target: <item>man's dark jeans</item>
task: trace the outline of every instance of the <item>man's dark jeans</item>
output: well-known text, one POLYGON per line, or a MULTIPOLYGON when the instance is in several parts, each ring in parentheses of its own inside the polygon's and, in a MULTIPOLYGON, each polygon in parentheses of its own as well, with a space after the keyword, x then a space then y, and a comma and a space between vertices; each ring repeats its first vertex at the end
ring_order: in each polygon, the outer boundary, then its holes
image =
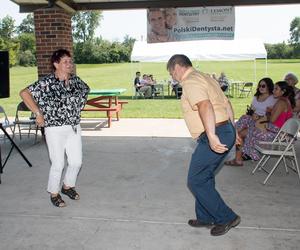
POLYGON ((198 139, 198 144, 192 156, 188 176, 188 186, 196 200, 195 208, 197 219, 208 223, 212 222, 216 224, 224 224, 235 219, 236 215, 225 203, 215 188, 215 173, 221 163, 235 143, 236 131, 231 123, 227 123, 216 128, 216 133, 222 144, 226 144, 229 150, 223 154, 219 154, 211 150, 207 136, 205 133, 201 134, 198 139))

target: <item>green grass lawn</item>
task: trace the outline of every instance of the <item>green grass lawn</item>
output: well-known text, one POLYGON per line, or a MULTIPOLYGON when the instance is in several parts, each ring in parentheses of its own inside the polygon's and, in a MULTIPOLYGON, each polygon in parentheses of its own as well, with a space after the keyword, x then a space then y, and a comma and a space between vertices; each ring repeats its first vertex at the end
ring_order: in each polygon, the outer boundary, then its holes
MULTIPOLYGON (((136 117, 147 118, 182 118, 179 100, 172 97, 168 97, 167 86, 165 89, 165 99, 146 100, 142 99, 132 100, 133 88, 133 79, 136 71, 142 71, 140 73, 153 74, 157 81, 166 81, 170 78, 166 69, 166 63, 121 63, 117 64, 91 64, 77 65, 77 74, 93 89, 120 88, 125 88, 128 90, 120 98, 128 100, 129 104, 127 104, 122 112, 122 117, 128 117, 132 118, 136 117)), ((300 64, 299 60, 269 60, 267 66, 267 73, 266 75, 265 60, 257 60, 255 64, 251 61, 208 62, 204 61, 193 62, 194 67, 204 72, 220 74, 223 70, 229 79, 245 81, 255 81, 255 76, 257 81, 263 77, 268 76, 272 78, 274 82, 281 80, 285 73, 289 72, 293 72, 300 76, 300 64), (255 66, 256 68, 256 76, 255 73, 255 66)), ((17 105, 21 100, 18 94, 20 90, 33 82, 37 79, 37 67, 14 67, 10 69, 10 98, 1 99, 0 104, 5 109, 9 116, 14 116, 17 105)), ((234 108, 236 119, 245 112, 247 104, 251 103, 252 97, 246 98, 230 98, 234 108)), ((105 112, 99 113, 83 112, 83 117, 105 117, 105 112)))

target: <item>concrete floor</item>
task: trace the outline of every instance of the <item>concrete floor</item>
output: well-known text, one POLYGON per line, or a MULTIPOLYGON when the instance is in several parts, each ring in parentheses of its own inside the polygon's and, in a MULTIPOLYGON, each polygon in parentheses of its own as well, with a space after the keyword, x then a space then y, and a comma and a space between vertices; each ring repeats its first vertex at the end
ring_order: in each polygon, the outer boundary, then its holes
MULTIPOLYGON (((247 161, 244 167, 237 168, 224 166, 217 176, 217 187, 224 199, 242 218, 241 225, 220 237, 211 237, 208 229, 195 229, 187 225, 187 220, 194 217, 194 200, 186 185, 186 179, 189 162, 195 143, 188 135, 183 121, 174 119, 122 119, 118 122, 114 122, 110 129, 97 126, 96 121, 90 120, 82 122, 84 158, 83 167, 77 182, 77 188, 82 197, 78 202, 65 198, 68 206, 60 209, 51 205, 46 189, 49 167, 49 163, 46 145, 40 138, 38 144, 33 144, 33 137, 15 140, 33 165, 30 169, 15 149, 5 168, 0 187, 0 250, 18 249, 39 250, 45 249, 120 250, 159 250, 222 249, 226 250, 239 249, 299 249, 300 243, 300 183, 296 174, 292 172, 286 176, 282 167, 278 169, 265 186, 261 184, 266 175, 262 172, 250 174, 256 163, 247 161)), ((2 154, 7 153, 9 143, 2 142, 2 154)), ((296 149, 300 153, 299 144, 296 149)))

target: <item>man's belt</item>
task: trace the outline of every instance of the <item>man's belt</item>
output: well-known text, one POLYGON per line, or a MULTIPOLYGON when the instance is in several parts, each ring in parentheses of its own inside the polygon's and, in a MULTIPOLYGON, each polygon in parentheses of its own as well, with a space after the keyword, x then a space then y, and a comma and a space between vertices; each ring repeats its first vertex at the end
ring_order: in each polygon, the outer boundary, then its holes
MULTIPOLYGON (((215 127, 218 127, 229 123, 231 121, 229 120, 224 120, 226 121, 219 122, 215 124, 215 127)), ((206 132, 205 131, 201 133, 199 137, 205 134, 206 132)))
POLYGON ((229 123, 229 120, 224 120, 226 121, 219 122, 215 124, 215 127, 220 127, 218 126, 224 125, 229 123))

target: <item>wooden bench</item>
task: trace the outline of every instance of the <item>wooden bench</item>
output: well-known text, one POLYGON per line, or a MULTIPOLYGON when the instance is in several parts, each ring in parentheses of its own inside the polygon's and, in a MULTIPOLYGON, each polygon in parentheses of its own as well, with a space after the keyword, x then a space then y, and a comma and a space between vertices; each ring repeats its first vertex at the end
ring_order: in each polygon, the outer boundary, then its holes
POLYGON ((119 104, 121 104, 121 108, 123 108, 123 104, 128 104, 128 101, 118 101, 119 104))
POLYGON ((116 114, 117 120, 119 120, 119 113, 122 109, 124 104, 126 104, 129 102, 125 101, 120 101, 118 100, 118 96, 122 93, 126 91, 126 89, 104 89, 100 90, 91 90, 89 93, 89 97, 93 97, 87 101, 86 106, 83 110, 84 111, 95 111, 93 112, 101 111, 106 112, 106 113, 108 120, 108 127, 112 126, 111 125, 112 118, 113 114, 116 114))
MULTIPOLYGON (((91 111, 98 112, 98 111, 102 112, 106 112, 106 114, 108 121, 108 129, 109 127, 110 129, 113 116, 113 114, 115 114, 118 122, 120 117, 119 114, 122 109, 124 104, 128 104, 128 102, 126 101, 118 101, 118 104, 112 103, 111 106, 106 106, 104 105, 109 105, 109 102, 97 102, 97 107, 92 107, 94 108, 87 107, 82 110, 85 111, 91 111)), ((86 104, 89 105, 89 103, 86 104)), ((92 106, 94 106, 93 104, 92 106)))

